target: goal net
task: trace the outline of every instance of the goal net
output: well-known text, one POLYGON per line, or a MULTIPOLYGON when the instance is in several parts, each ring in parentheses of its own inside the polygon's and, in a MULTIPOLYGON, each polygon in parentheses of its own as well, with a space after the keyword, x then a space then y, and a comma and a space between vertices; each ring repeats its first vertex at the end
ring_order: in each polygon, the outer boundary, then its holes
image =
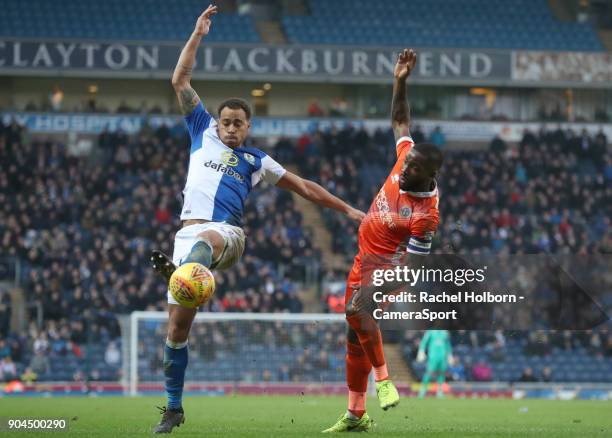
MULTIPOLYGON (((189 362, 185 379, 187 392, 207 392, 226 391, 239 386, 265 388, 295 388, 295 384, 318 385, 327 389, 341 386, 345 379, 345 347, 346 325, 343 314, 290 314, 220 313, 199 312, 194 321, 189 338, 189 362)), ((138 311, 133 313, 123 323, 123 357, 128 358, 124 363, 124 384, 131 395, 164 389, 163 352, 167 329, 167 312, 138 311)))

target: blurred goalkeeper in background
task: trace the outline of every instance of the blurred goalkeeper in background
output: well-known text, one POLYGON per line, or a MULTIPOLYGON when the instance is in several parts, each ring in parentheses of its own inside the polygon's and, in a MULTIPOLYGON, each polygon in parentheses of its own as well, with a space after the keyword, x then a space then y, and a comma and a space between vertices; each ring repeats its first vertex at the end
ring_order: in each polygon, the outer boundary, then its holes
POLYGON ((422 338, 417 356, 417 361, 420 362, 427 360, 426 367, 419 393, 419 398, 424 398, 426 394, 428 385, 433 374, 437 374, 437 398, 443 398, 443 386, 445 379, 448 364, 452 362, 452 349, 450 341, 450 333, 446 330, 427 330, 422 338))
MULTIPOLYGON (((227 269, 236 263, 242 255, 245 244, 245 237, 241 224, 245 200, 252 188, 262 180, 281 188, 292 191, 320 206, 334 209, 357 221, 363 219, 364 213, 353 208, 317 184, 287 171, 278 163, 259 149, 244 146, 250 127, 251 109, 246 101, 236 98, 230 98, 220 104, 218 123, 206 110, 190 83, 197 49, 202 38, 209 33, 212 18, 218 7, 210 5, 198 18, 194 31, 182 50, 172 78, 172 83, 191 138, 191 147, 187 179, 183 192, 184 202, 181 217, 184 226, 176 233, 172 260, 160 251, 153 251, 151 259, 153 268, 168 281, 178 265, 194 262, 213 269, 227 269)), ((182 400, 185 372, 188 361, 187 339, 197 310, 180 306, 168 292, 169 321, 164 353, 165 387, 168 399, 167 406, 162 408, 162 419, 155 429, 155 433, 168 433, 185 421, 182 400)))

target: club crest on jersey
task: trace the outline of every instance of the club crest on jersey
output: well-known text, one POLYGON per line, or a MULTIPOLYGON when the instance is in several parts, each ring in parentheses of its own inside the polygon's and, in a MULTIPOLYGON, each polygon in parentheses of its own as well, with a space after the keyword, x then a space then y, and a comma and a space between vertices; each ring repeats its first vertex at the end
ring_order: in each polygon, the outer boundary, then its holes
POLYGON ((411 208, 407 206, 405 206, 400 209, 400 216, 403 218, 409 218, 412 212, 411 208))
POLYGON ((252 155, 248 153, 244 153, 244 155, 243 155, 247 162, 248 162, 252 165, 255 165, 255 157, 252 155))
POLYGON ((221 154, 221 161, 228 166, 232 166, 233 167, 237 166, 239 160, 237 155, 236 155, 231 151, 226 151, 221 154))

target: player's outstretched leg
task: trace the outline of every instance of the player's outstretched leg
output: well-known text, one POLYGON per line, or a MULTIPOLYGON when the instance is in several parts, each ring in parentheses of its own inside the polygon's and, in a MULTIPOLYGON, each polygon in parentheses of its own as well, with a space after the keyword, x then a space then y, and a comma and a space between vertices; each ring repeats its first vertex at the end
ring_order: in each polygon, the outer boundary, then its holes
POLYGON ((349 328, 347 338, 346 369, 346 377, 349 390, 348 408, 346 413, 342 415, 334 425, 323 431, 324 433, 339 432, 365 432, 369 430, 373 427, 373 422, 365 411, 366 407, 366 394, 369 374, 372 368, 370 361, 359 343, 357 336, 353 330, 349 328))
POLYGON ((197 309, 189 309, 173 304, 169 304, 168 336, 164 348, 164 359, 163 363, 165 379, 165 388, 167 396, 167 407, 163 408, 161 420, 154 430, 155 433, 170 433, 174 427, 177 427, 185 421, 182 400, 185 372, 188 362, 188 351, 187 338, 197 309))
POLYGON ((361 296, 359 291, 351 297, 348 303, 346 313, 346 318, 349 325, 357 335, 360 344, 367 355, 374 369, 377 394, 379 399, 380 407, 385 410, 398 405, 400 400, 398 391, 390 380, 385 360, 381 333, 378 325, 372 315, 373 307, 375 304, 371 298, 361 296))

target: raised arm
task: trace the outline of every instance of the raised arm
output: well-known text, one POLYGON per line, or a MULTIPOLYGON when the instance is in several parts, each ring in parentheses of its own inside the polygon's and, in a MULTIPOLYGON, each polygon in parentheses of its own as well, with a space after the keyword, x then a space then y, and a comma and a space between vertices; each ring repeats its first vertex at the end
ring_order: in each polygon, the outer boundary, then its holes
POLYGON ((288 171, 280 178, 276 185, 280 188, 292 191, 312 202, 323 207, 331 208, 345 214, 353 220, 360 222, 365 217, 365 213, 352 207, 337 197, 333 195, 317 183, 304 179, 288 171))
POLYGON ((195 62, 196 52, 202 38, 209 33, 211 22, 210 17, 217 13, 217 6, 209 5, 207 9, 199 16, 192 34, 182 50, 180 55, 172 77, 172 84, 178 99, 180 109, 183 115, 187 115, 191 113, 201 100, 191 85, 192 70, 195 62))
POLYGON ((410 110, 406 95, 406 81, 416 64, 416 52, 411 49, 404 49, 399 55, 394 71, 393 95, 392 100, 391 118, 395 139, 396 141, 405 136, 409 136, 410 114, 410 110))

